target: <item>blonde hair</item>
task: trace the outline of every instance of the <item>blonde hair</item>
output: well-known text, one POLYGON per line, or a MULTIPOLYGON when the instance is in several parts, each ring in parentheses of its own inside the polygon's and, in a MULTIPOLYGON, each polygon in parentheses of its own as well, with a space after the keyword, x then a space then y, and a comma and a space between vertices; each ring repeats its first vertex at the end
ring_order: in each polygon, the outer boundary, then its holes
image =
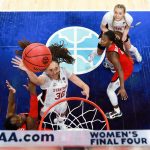
MULTIPOLYGON (((125 5, 121 4, 117 4, 116 6, 115 4, 114 10, 117 8, 123 9, 124 13, 126 13, 126 9, 125 5)), ((112 27, 114 27, 114 23, 115 19, 113 16, 112 27)), ((129 25, 128 25, 125 17, 124 15, 124 19, 127 26, 129 27, 129 25)))
POLYGON ((117 8, 123 9, 125 14, 126 12, 126 7, 122 4, 117 4, 116 6, 115 4, 114 10, 117 8))

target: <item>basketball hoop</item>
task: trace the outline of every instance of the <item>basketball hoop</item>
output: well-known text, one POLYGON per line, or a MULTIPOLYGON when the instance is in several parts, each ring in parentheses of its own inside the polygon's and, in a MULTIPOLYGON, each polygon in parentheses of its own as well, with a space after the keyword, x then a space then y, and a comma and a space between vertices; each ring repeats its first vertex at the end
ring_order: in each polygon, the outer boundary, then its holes
POLYGON ((96 130, 110 130, 109 123, 105 114, 99 106, 93 102, 89 100, 83 98, 77 97, 68 97, 70 98, 65 98, 56 102, 53 104, 44 112, 39 125, 39 130, 47 130, 47 125, 51 125, 52 129, 51 130, 58 130, 61 128, 54 129, 54 126, 59 126, 60 128, 60 124, 56 123, 51 119, 52 113, 54 113, 58 116, 59 116, 60 118, 61 114, 57 114, 59 113, 55 111, 55 107, 59 105, 60 103, 67 102, 67 114, 66 114, 64 119, 63 120, 63 124, 65 124, 65 130, 95 130, 95 128, 96 127, 98 127, 96 130), (44 120, 46 117, 49 118, 49 122, 44 120), (71 106, 73 105, 77 105, 75 106, 71 106), (71 104, 72 102, 72 105, 71 104))

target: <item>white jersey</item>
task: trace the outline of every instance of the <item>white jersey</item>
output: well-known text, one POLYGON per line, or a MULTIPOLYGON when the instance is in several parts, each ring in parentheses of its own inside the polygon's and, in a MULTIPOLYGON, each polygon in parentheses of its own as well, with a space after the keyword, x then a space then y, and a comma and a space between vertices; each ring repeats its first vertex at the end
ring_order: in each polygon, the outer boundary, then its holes
POLYGON ((123 33, 125 29, 125 28, 127 25, 130 26, 131 26, 131 25, 133 21, 133 19, 131 15, 127 13, 125 14, 125 18, 121 19, 123 20, 117 21, 113 21, 114 13, 115 12, 112 11, 108 12, 104 15, 101 23, 103 25, 107 25, 108 23, 108 29, 111 30, 115 31, 119 31, 123 33))
MULTIPOLYGON (((49 78, 45 72, 41 75, 44 75, 46 78, 46 80, 44 84, 39 87, 43 90, 46 90, 44 98, 45 99, 43 103, 44 103, 44 106, 41 111, 41 113, 42 115, 44 111, 45 112, 47 108, 55 102, 58 101, 63 98, 66 98, 66 95, 68 87, 68 80, 71 76, 73 74, 69 72, 64 68, 60 68, 60 79, 58 80, 54 80, 49 78)), ((56 106, 55 108, 58 113, 62 113, 66 111, 67 107, 67 103, 61 103, 61 104, 56 106)))

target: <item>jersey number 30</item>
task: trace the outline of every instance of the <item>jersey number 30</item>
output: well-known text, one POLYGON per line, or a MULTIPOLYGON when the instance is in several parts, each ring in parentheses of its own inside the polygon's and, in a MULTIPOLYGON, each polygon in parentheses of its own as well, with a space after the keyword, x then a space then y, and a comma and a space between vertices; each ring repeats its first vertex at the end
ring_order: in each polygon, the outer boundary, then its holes
POLYGON ((58 100, 65 96, 65 91, 63 91, 59 93, 56 93, 56 97, 55 100, 58 100))

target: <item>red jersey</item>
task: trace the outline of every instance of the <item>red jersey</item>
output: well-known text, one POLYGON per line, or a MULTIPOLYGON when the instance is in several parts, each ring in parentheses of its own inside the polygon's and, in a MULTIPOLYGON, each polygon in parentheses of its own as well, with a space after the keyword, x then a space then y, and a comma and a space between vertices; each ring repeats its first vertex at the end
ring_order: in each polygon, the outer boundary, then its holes
MULTIPOLYGON (((29 113, 23 113, 25 114, 22 113, 21 115, 24 115, 32 117, 33 119, 37 119, 38 117, 38 102, 37 95, 32 95, 34 94, 30 95, 30 108, 29 113)), ((26 130, 27 129, 26 124, 27 123, 24 123, 21 128, 17 129, 20 130, 26 130)))
MULTIPOLYGON (((124 80, 127 80, 132 73, 133 69, 133 61, 131 57, 126 55, 123 51, 114 44, 112 44, 107 50, 107 52, 117 52, 119 56, 119 61, 123 70, 124 76, 124 80)), ((117 71, 116 72, 115 74, 114 74, 112 78, 112 82, 116 81, 119 77, 119 75, 117 71)))

